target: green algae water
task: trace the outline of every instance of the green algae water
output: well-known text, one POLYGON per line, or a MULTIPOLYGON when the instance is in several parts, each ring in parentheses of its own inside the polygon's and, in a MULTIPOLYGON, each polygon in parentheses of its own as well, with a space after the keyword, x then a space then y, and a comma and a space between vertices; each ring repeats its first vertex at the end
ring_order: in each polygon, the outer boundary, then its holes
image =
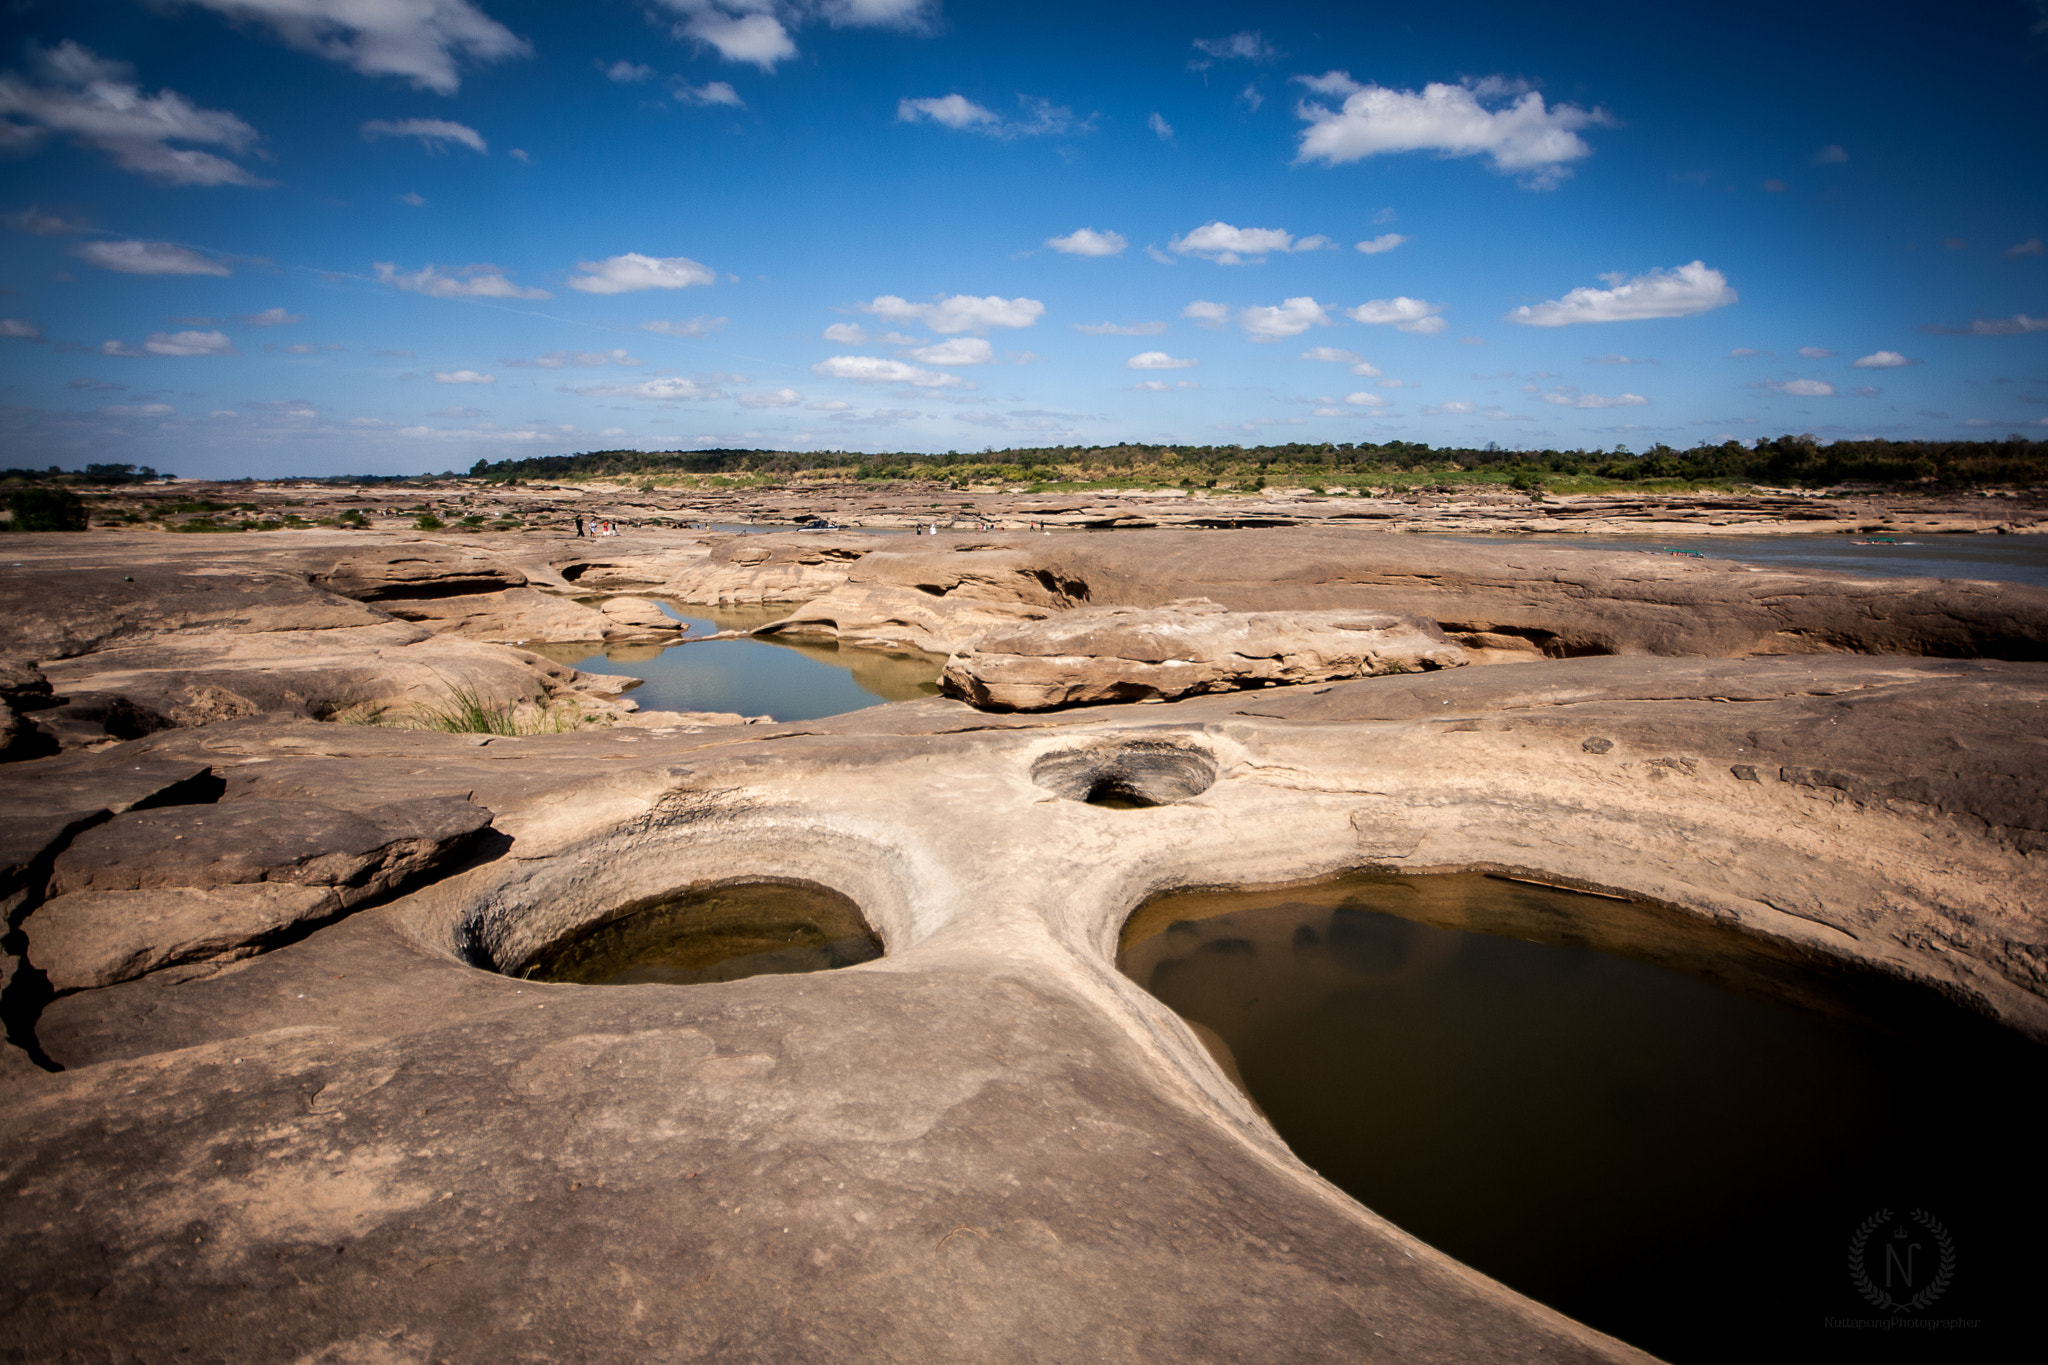
POLYGON ((764 975, 826 971, 880 958, 882 944, 851 899, 823 887, 774 883, 750 883, 681 893, 633 904, 547 948, 514 974, 530 979, 585 985, 698 985, 764 975))
POLYGON ((1376 1212, 1458 1259, 1571 1316, 1675 1362, 1718 1362, 1743 1357, 1842 1361, 2010 1359, 2011 1342, 2033 1336, 2048 1219, 2038 1176, 2048 1050, 1905 987, 1841 975, 1749 937, 1652 907, 1477 874, 1350 878, 1306 889, 1175 894, 1142 905, 1125 927, 1118 966, 1168 1006, 1221 1040, 1251 1096, 1302 1160, 1376 1212))

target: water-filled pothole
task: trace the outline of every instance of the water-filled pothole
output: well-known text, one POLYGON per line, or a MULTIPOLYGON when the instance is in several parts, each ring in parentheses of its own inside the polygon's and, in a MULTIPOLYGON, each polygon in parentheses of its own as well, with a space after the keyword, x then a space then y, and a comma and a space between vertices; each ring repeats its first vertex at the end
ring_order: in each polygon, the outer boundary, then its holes
MULTIPOLYGON (((1786 1359, 1868 1358, 1872 1333, 1826 1329, 1823 1321, 1893 1317, 1855 1281, 1847 1264, 1858 1232, 1868 1283, 1900 1305, 1929 1290, 1944 1263, 1954 1272, 1917 1316, 2019 1322, 2048 1209, 2037 1180, 2037 1102, 2048 1073, 2048 1051, 1914 989, 1840 974, 1748 937, 1653 907, 1472 874, 1402 878, 1357 876, 1306 889, 1169 894, 1139 908, 1124 930, 1118 966, 1199 1029, 1304 1162, 1410 1232, 1520 1291, 1674 1362, 1723 1361, 1771 1340, 1786 1359), (1898 1225, 1907 1235, 1889 1264, 1879 1246, 1898 1225)), ((1898 1333, 1965 1352, 1992 1340, 1984 1331, 1898 1333)))
POLYGON ((883 945, 854 902, 838 892, 810 884, 759 882, 690 890, 632 903, 542 949, 509 973, 535 980, 589 985, 690 984, 731 981, 753 976, 824 971, 874 960, 883 954, 883 945))
POLYGON ((1062 797, 1112 809, 1134 809, 1169 804, 1197 796, 1213 785, 1219 775, 1216 760, 1204 750, 1185 743, 1168 740, 1136 739, 1065 749, 1042 755, 1030 767, 1033 783, 1062 797))

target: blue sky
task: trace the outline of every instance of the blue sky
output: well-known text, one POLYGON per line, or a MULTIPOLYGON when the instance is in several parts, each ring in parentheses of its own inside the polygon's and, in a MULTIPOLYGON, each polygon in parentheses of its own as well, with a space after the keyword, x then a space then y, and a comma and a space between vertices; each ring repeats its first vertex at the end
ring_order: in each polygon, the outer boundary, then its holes
POLYGON ((439 470, 509 456, 619 447, 962 450, 1052 444, 1382 441, 1640 449, 1791 432, 1943 438, 2048 434, 2048 4, 2003 0, 1950 5, 982 4, 903 0, 14 0, 0 25, 0 465, 135 461, 193 476, 439 470))

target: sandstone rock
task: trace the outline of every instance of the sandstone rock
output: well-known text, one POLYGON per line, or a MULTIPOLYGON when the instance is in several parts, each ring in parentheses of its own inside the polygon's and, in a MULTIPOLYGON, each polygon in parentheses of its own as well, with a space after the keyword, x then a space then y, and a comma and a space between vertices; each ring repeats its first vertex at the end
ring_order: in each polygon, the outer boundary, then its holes
POLYGON ((667 590, 680 600, 711 604, 804 601, 830 591, 846 580, 848 566, 886 541, 883 537, 838 533, 783 533, 755 536, 735 536, 714 544, 703 558, 683 568, 668 580, 667 590))
POLYGON ((60 741, 39 726, 34 719, 22 715, 10 704, 0 700, 0 764, 47 756, 57 751, 60 741))
POLYGON ((205 761, 148 756, 128 760, 109 756, 66 755, 13 766, 0 786, 0 917, 8 917, 38 896, 50 861, 74 833, 122 812, 212 800, 222 786, 205 761))
POLYGON ((222 568, 204 564, 150 563, 128 565, 134 572, 38 564, 0 578, 0 657, 32 657, 45 664, 121 643, 142 641, 169 634, 207 631, 243 635, 271 632, 322 631, 389 621, 385 613, 311 586, 294 574, 262 568, 222 568))
POLYGON ((788 616, 755 629, 756 635, 827 636, 850 646, 887 649, 910 649, 943 656, 964 648, 986 632, 1044 619, 1053 613, 1052 607, 958 596, 936 596, 908 587, 847 585, 804 604, 788 616))
POLYGON ((270 882, 199 887, 164 886, 143 890, 88 891, 58 896, 44 903, 24 923, 30 958, 58 992, 103 987, 169 967, 205 961, 231 961, 261 951, 265 945, 306 924, 337 915, 344 907, 333 887, 270 882))
POLYGON ((264 882, 330 888, 339 906, 351 906, 385 893, 418 873, 456 859, 490 822, 492 813, 461 798, 442 797, 395 803, 362 814, 316 803, 243 800, 121 815, 78 836, 56 860, 50 881, 51 895, 264 882))
POLYGON ((944 691, 987 710, 1039 710, 1077 703, 1179 697, 1198 693, 1423 671, 1465 665, 1469 657, 1430 621, 1367 611, 1233 613, 1208 600, 1196 599, 1150 609, 1096 608, 1071 611, 1032 625, 990 631, 949 660, 941 680, 944 691))
POLYGON ((526 586, 526 575, 490 555, 433 544, 417 543, 398 546, 380 546, 342 555, 327 570, 311 575, 314 585, 353 599, 368 602, 410 602, 501 591, 526 586))
POLYGON ((34 710, 56 704, 49 682, 33 662, 25 660, 0 660, 0 702, 19 712, 34 710))
POLYGON ((602 638, 606 640, 657 640, 673 638, 688 629, 685 625, 663 612, 658 604, 645 598, 618 597, 609 599, 601 604, 600 611, 607 621, 602 638))
POLYGON ((577 602, 524 587, 505 590, 385 601, 382 606, 398 619, 419 623, 432 632, 505 643, 603 639, 612 622, 601 612, 577 602))

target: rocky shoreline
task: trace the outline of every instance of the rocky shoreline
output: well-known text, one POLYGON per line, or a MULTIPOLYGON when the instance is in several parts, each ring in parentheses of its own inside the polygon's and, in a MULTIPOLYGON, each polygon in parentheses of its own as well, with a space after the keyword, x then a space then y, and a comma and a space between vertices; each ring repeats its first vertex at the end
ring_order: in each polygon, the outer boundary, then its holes
MULTIPOLYGON (((1376 499, 1306 501, 1258 530, 1169 521, 1224 499, 1044 498, 1018 522, 1129 512, 1159 526, 1078 536, 975 529, 918 537, 631 526, 617 538, 322 528, 220 537, 127 530, 12 537, 0 575, 9 762, 0 768, 6 1091, 14 1138, 0 1164, 0 1223, 17 1254, 0 1305, 19 1359, 208 1348, 244 1360, 946 1359, 1633 1360, 1647 1357, 1455 1263, 1334 1190, 1292 1156, 1188 1027, 1113 968, 1123 918, 1161 890, 1302 881, 1350 870, 1490 870, 1637 899, 1685 922, 1735 929, 1818 971, 1871 974, 1939 995, 2047 1043, 2048 590, 1979 582, 1863 578, 1512 543, 1454 546, 1320 512, 1376 499), (588 676, 521 645, 676 638, 655 601, 791 604, 761 631, 948 654, 952 695, 792 725, 636 710, 620 679, 588 676), (625 904, 733 878, 798 879, 851 896, 887 945, 880 961, 829 973, 688 987, 543 985, 498 971, 625 904), (535 722, 518 734, 338 723, 444 705, 452 687, 535 722), (1090 803, 1105 783, 1145 798, 1135 810, 1090 803)), ((1706 503, 1593 513, 1709 523, 1706 503)), ((1973 529, 2041 524, 2008 504, 1973 529)), ((1794 526, 1789 505, 1745 527, 1794 526)))

